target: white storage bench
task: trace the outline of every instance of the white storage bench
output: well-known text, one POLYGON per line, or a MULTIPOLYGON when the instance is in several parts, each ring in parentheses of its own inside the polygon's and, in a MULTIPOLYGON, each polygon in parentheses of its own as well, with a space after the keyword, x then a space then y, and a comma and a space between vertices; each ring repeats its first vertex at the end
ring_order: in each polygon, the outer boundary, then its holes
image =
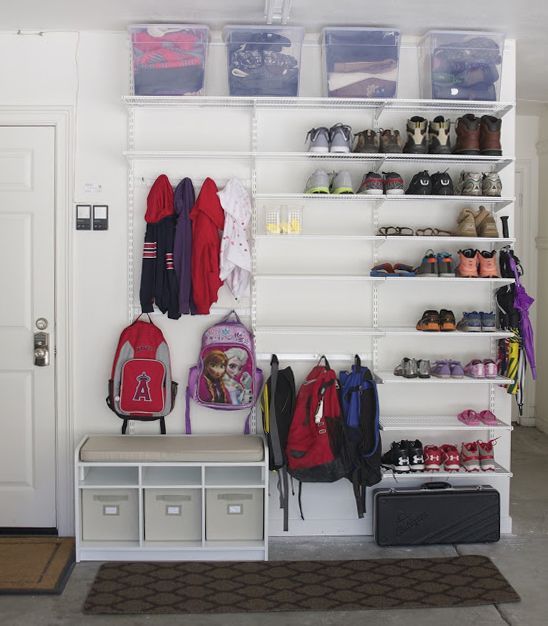
POLYGON ((76 560, 266 560, 268 556, 267 510, 268 496, 268 452, 261 437, 249 435, 203 436, 161 435, 157 436, 91 435, 84 438, 77 447, 75 455, 75 502, 76 560))

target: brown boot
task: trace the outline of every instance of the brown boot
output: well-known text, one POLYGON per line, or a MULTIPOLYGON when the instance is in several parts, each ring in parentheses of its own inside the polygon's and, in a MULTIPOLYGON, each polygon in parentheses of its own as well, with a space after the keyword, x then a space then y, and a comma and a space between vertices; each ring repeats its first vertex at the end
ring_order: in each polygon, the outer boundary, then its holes
POLYGON ((485 115, 481 117, 480 130, 480 140, 481 154, 487 156, 501 156, 502 154, 501 142, 500 141, 502 120, 489 115, 485 115))
POLYGON ((463 208, 458 218, 458 224, 456 232, 453 234, 457 237, 476 237, 477 233, 475 223, 475 214, 471 208, 463 208))
POLYGON ((483 206, 480 206, 478 212, 474 216, 476 230, 479 237, 498 238, 499 235, 495 219, 492 213, 483 206))
POLYGON ((454 151, 455 154, 471 155, 480 155, 480 119, 472 114, 467 114, 458 119, 455 127, 457 138, 457 142, 454 151))

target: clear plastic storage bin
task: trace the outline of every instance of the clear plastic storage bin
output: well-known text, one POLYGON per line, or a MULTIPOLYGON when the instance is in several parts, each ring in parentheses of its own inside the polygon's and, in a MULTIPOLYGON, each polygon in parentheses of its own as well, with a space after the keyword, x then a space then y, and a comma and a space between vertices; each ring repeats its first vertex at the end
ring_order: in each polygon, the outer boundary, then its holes
POLYGON ((141 24, 128 27, 132 46, 133 95, 204 95, 205 67, 207 53, 209 29, 206 25, 188 24, 141 24))
POLYGON ((228 26, 223 29, 227 50, 229 92, 231 96, 253 96, 289 97, 298 96, 302 41, 304 36, 304 28, 292 26, 228 26))
POLYGON ((419 72, 422 97, 428 99, 493 101, 499 100, 505 34, 501 33, 470 31, 429 31, 419 43, 419 72))
POLYGON ((395 98, 397 94, 400 36, 400 31, 395 29, 360 27, 327 27, 322 30, 322 46, 323 50, 325 95, 338 98, 395 98))

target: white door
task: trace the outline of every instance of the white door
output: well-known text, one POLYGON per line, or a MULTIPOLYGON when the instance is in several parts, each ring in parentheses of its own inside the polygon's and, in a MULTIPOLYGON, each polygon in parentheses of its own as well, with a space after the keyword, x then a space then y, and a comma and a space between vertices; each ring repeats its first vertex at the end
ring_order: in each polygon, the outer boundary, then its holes
POLYGON ((55 487, 56 447, 54 347, 55 343, 54 278, 55 231, 54 188, 55 131, 53 127, 26 127, 0 127, 0 474, 0 527, 56 527, 55 487), (34 364, 34 336, 38 329, 36 323, 39 318, 47 319, 50 350, 50 365, 40 367, 34 364))

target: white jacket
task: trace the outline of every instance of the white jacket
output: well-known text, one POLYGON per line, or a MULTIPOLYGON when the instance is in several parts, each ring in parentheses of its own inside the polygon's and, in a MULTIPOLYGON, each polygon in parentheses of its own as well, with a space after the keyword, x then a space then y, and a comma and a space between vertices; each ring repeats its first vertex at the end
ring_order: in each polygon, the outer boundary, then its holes
POLYGON ((251 200, 247 191, 238 178, 231 178, 218 194, 222 206, 225 212, 225 222, 220 251, 220 279, 225 281, 236 299, 248 292, 251 273, 251 254, 247 231, 252 212, 251 200))

